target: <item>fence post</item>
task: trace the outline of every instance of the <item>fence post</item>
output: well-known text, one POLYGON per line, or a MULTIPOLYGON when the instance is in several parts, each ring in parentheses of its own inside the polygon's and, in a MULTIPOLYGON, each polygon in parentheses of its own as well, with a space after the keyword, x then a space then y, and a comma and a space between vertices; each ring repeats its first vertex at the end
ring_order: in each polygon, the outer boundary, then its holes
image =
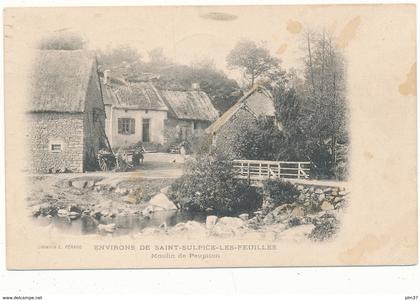
POLYGON ((300 162, 298 162, 298 174, 297 175, 298 179, 300 179, 301 167, 300 162))
POLYGON ((280 180, 281 176, 281 164, 282 163, 278 162, 278 177, 280 180))

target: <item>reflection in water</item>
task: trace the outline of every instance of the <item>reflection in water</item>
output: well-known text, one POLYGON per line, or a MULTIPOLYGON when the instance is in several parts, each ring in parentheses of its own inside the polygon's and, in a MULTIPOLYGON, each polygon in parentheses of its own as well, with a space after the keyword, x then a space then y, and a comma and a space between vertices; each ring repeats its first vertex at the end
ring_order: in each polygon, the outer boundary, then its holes
POLYGON ((64 232, 71 234, 94 234, 98 232, 97 227, 100 224, 116 224, 116 230, 114 235, 123 235, 138 232, 148 227, 157 227, 165 223, 167 227, 171 227, 181 222, 186 222, 192 220, 200 222, 205 222, 206 215, 202 214, 193 213, 185 211, 160 211, 154 213, 150 218, 139 215, 120 215, 113 218, 109 217, 102 217, 98 220, 90 216, 84 215, 74 221, 67 217, 43 217, 41 216, 34 219, 37 224, 41 226, 46 226, 50 225, 64 232))

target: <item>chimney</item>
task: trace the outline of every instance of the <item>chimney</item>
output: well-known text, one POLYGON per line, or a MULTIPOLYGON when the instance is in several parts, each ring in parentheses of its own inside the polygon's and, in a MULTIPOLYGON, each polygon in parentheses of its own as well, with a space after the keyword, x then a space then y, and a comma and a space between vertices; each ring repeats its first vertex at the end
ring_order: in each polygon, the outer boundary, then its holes
POLYGON ((192 83, 192 90, 199 91, 200 89, 200 87, 199 83, 195 82, 196 83, 192 83))
POLYGON ((108 69, 104 71, 103 82, 104 84, 108 84, 110 80, 110 70, 108 69))

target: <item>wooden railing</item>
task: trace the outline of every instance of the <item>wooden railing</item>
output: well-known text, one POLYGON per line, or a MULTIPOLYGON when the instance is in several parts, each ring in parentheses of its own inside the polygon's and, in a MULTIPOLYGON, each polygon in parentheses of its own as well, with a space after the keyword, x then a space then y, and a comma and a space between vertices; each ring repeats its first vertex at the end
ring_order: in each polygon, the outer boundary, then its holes
POLYGON ((257 180, 261 180, 269 178, 278 178, 301 179, 309 179, 310 162, 301 162, 279 161, 248 160, 234 160, 233 165, 238 174, 237 177, 239 178, 257 180))

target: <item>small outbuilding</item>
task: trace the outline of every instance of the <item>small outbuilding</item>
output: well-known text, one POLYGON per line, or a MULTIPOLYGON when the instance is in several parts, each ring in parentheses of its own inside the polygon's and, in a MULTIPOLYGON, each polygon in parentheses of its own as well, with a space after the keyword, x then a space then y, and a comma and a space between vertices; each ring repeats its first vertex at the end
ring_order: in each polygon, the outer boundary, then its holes
POLYGON ((168 112, 168 117, 165 123, 165 137, 167 141, 174 139, 180 141, 187 140, 194 136, 201 136, 206 128, 219 117, 219 112, 214 107, 208 95, 204 92, 198 89, 188 91, 172 91, 166 90, 161 92, 162 97, 169 109, 168 112))
POLYGON ((95 56, 84 50, 65 51, 61 50, 39 50, 36 55, 33 69, 30 80, 31 86, 28 115, 30 127, 30 141, 31 171, 48 173, 63 172, 80 172, 97 168, 96 155, 99 149, 106 145, 104 128, 105 122, 105 113, 95 56))
POLYGON ((241 133, 241 128, 245 128, 247 126, 256 126, 256 122, 260 117, 275 118, 275 108, 272 93, 262 86, 256 86, 250 90, 244 95, 230 108, 205 130, 210 137, 212 145, 227 156, 235 158, 235 154, 233 152, 236 135, 241 133))

